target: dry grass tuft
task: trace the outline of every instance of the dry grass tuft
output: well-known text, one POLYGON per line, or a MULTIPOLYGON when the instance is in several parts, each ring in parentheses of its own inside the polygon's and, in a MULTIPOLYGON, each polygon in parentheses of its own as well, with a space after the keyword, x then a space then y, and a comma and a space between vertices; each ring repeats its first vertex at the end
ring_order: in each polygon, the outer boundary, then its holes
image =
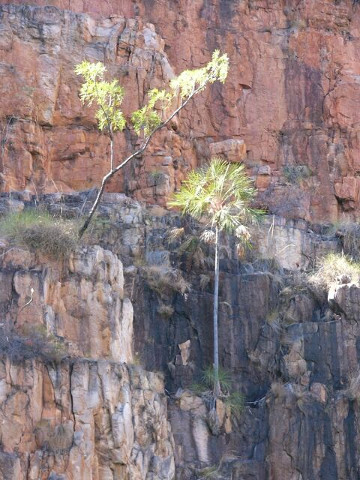
POLYGON ((203 246, 201 239, 196 235, 192 235, 188 234, 185 238, 181 244, 177 251, 180 255, 187 254, 187 260, 188 266, 194 265, 196 268, 204 266, 206 261, 206 257, 204 253, 203 246))
POLYGON ((46 363, 59 363, 69 355, 65 344, 63 343, 53 335, 48 333, 44 326, 28 326, 23 328, 22 332, 11 331, 9 332, 5 331, 4 327, 0 327, 0 352, 5 355, 15 362, 21 362, 32 359, 40 359, 46 363))
POLYGON ((360 264, 345 255, 332 253, 326 256, 319 261, 317 269, 309 278, 310 283, 316 286, 325 289, 327 289, 341 277, 346 277, 347 281, 346 283, 356 283, 359 281, 360 273, 360 264))
POLYGON ((210 276, 205 274, 200 274, 200 288, 203 292, 206 289, 210 282, 210 276))
POLYGON ((161 296, 175 292, 182 294, 184 294, 190 290, 190 283, 185 280, 180 271, 165 265, 153 265, 151 266, 143 267, 142 271, 143 271, 145 278, 150 288, 161 296))
POLYGON ((77 237, 75 225, 73 222, 54 217, 45 212, 34 210, 25 210, 21 212, 12 213, 3 217, 0 221, 0 233, 4 235, 13 242, 34 251, 38 251, 53 259, 60 259, 66 257, 76 248, 77 242, 77 237))
POLYGON ((338 226, 336 234, 341 240, 344 253, 350 257, 355 260, 360 260, 360 224, 356 223, 343 223, 338 226))
POLYGON ((160 304, 157 310, 158 312, 163 318, 168 319, 172 316, 174 312, 174 308, 170 305, 168 305, 161 303, 163 304, 160 304))
POLYGON ((346 390, 346 396, 351 400, 359 400, 360 398, 360 373, 358 372, 350 376, 349 382, 349 386, 346 390))
POLYGON ((178 228, 175 227, 171 229, 168 234, 168 238, 170 242, 174 242, 183 237, 185 233, 184 227, 178 228))

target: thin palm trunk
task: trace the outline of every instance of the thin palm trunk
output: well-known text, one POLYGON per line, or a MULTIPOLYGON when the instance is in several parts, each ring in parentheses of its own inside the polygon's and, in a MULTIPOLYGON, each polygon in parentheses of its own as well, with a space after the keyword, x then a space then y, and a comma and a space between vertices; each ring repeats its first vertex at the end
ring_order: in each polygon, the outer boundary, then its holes
POLYGON ((216 227, 215 250, 215 274, 214 297, 213 324, 214 342, 214 395, 216 399, 221 393, 219 378, 219 362, 218 327, 218 304, 219 282, 219 232, 218 227, 216 227))

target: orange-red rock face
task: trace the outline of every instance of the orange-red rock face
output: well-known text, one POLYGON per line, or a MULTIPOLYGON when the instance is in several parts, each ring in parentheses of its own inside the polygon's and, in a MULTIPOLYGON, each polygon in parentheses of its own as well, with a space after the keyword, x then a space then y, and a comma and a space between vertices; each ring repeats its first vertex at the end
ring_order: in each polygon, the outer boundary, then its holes
MULTIPOLYGON (((50 3, 53 7, 30 8, 19 2, 23 7, 2 6, 0 42, 2 100, 0 108, 2 135, 2 189, 84 189, 99 183, 99 177, 106 169, 107 140, 97 132, 91 111, 82 109, 77 94, 80 82, 73 73, 73 65, 84 58, 106 61, 111 74, 119 76, 128 93, 124 110, 129 111, 142 103, 147 88, 159 85, 185 68, 200 66, 208 60, 211 52, 217 47, 229 54, 231 69, 225 86, 215 85, 199 97, 182 113, 177 132, 169 130, 158 137, 147 154, 127 168, 112 184, 111 190, 123 190, 139 199, 162 204, 169 193, 178 186, 185 172, 210 154, 209 144, 229 139, 245 140, 247 154, 246 162, 260 192, 262 201, 273 213, 316 221, 355 216, 359 205, 360 171, 360 73, 359 50, 360 7, 351 1, 313 0, 296 1, 249 0, 238 2, 223 0, 142 1, 110 0, 106 2, 57 0, 50 3), (66 13, 54 7, 69 8, 78 14, 66 13)), ((117 139, 119 158, 134 147, 136 139, 129 133, 117 139)), ((42 0, 32 2, 42 6, 42 0)))

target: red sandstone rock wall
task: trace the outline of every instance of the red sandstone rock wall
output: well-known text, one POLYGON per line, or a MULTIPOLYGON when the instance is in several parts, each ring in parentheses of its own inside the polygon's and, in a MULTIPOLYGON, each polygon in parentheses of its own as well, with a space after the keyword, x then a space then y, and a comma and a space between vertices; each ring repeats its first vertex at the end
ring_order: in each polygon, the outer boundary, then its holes
MULTIPOLYGON (((199 66, 208 60, 212 49, 219 48, 229 54, 232 69, 225 87, 215 85, 184 112, 177 132, 169 131, 158 138, 148 155, 135 163, 111 185, 113 190, 124 190, 140 199, 160 203, 180 183, 185 171, 209 155, 209 144, 227 139, 244 139, 247 149, 246 161, 260 191, 262 200, 273 213, 316 221, 355 216, 359 205, 360 171, 360 51, 359 47, 360 7, 349 0, 246 0, 235 2, 228 0, 136 1, 124 0, 92 1, 80 0, 71 2, 59 0, 44 9, 20 7, 3 7, 0 36, 2 84, 1 120, 3 189, 35 188, 48 190, 59 189, 79 189, 96 185, 99 174, 105 170, 106 140, 98 134, 89 112, 82 110, 76 96, 79 83, 72 72, 72 65, 83 58, 106 60, 111 73, 119 75, 127 90, 136 93, 128 97, 126 108, 136 107, 143 99, 144 91, 186 68, 199 66), (74 15, 56 10, 54 6, 80 12, 90 12, 92 16, 74 15), (148 21, 154 24, 156 33, 149 33, 148 21)), ((130 134, 117 140, 119 155, 128 151, 137 142, 130 134)))

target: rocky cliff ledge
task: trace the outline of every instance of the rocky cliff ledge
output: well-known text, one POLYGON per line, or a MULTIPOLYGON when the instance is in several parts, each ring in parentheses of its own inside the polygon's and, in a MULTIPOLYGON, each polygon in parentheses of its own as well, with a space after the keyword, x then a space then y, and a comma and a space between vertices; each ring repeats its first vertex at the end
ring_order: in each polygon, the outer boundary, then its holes
POLYGON ((133 316, 132 304, 124 294, 123 266, 116 255, 99 247, 87 247, 74 252, 69 260, 64 262, 50 261, 21 248, 4 245, 1 260, 1 296, 0 300, 1 320, 0 407, 1 428, 0 478, 7 480, 33 479, 94 479, 131 478, 168 479, 174 476, 173 440, 167 416, 167 408, 162 375, 148 372, 133 364, 132 346, 133 316))
MULTIPOLYGON (((357 439, 358 435, 359 365, 358 284, 349 284, 343 279, 331 290, 329 300, 308 284, 302 272, 321 253, 342 249, 340 239, 326 232, 325 228, 271 218, 259 237, 264 239, 271 226, 273 244, 291 239, 286 258, 281 250, 266 250, 268 240, 258 243, 263 253, 239 262, 231 238, 221 257, 220 326, 221 363, 230 373, 234 388, 245 395, 247 405, 239 417, 226 404, 218 403, 219 424, 215 429, 209 416, 209 404, 206 398, 193 392, 203 369, 211 363, 212 337, 209 321, 211 314, 211 271, 206 262, 198 262, 191 252, 182 252, 168 238, 169 229, 183 225, 196 233, 196 226, 158 207, 144 207, 122 195, 107 193, 87 246, 80 247, 66 263, 48 262, 46 268, 41 255, 3 245, 1 272, 4 289, 1 298, 1 310, 7 325, 16 318, 17 326, 42 325, 66 351, 58 358, 19 359, 19 354, 8 350, 1 363, 1 448, 0 471, 5 479, 38 478, 135 479, 200 479, 207 473, 221 479, 300 479, 355 480, 359 476, 357 439), (190 286, 185 294, 174 284, 164 285, 156 274, 170 270, 190 286), (34 290, 32 303, 23 308, 29 299, 31 285, 34 290), (83 305, 84 291, 91 302, 83 305)), ((1 198, 1 210, 20 209, 40 202, 53 213, 60 211, 68 217, 76 217, 84 206, 86 195, 32 197, 20 195, 1 198)))

